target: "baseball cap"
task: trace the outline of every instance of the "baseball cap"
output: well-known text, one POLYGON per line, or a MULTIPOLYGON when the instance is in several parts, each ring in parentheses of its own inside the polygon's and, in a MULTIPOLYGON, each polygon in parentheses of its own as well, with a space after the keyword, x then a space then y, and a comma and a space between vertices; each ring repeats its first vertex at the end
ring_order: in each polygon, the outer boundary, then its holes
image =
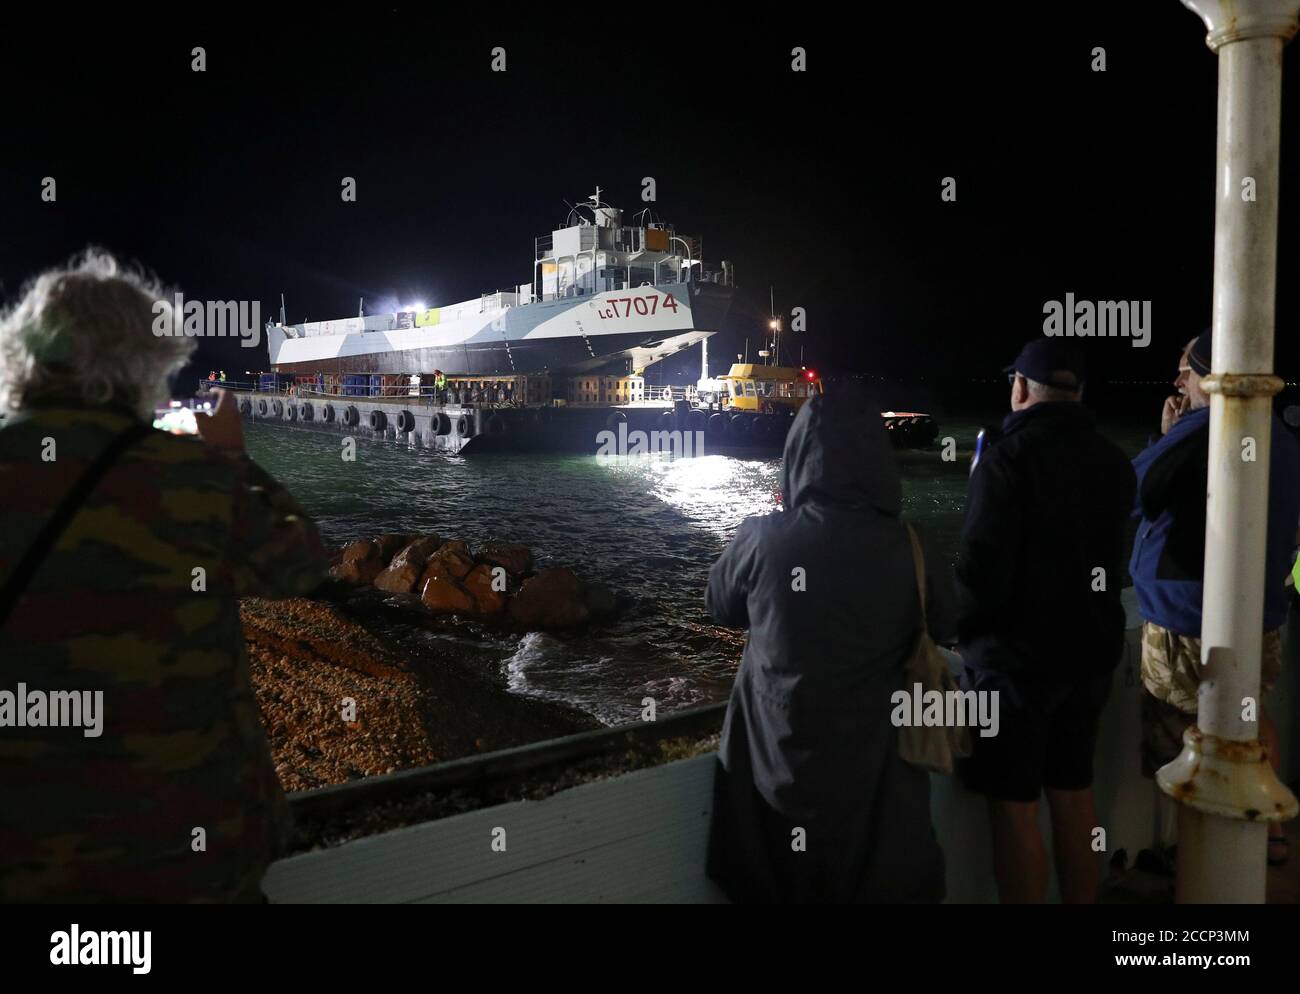
POLYGON ((1055 338, 1039 337, 1026 344, 1012 364, 1004 368, 1005 373, 1019 373, 1027 378, 1043 384, 1066 389, 1076 389, 1082 386, 1086 378, 1086 366, 1080 348, 1055 338))

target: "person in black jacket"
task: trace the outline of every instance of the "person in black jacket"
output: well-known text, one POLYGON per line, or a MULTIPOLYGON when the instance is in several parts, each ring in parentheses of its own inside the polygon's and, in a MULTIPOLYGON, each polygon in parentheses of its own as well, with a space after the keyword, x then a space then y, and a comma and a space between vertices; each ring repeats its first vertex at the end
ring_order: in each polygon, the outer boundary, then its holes
POLYGON ((1098 433, 1093 415, 1080 405, 1085 370, 1079 352, 1055 338, 1031 341, 1009 369, 1012 413, 1003 421, 1003 437, 982 458, 971 477, 957 572, 959 604, 958 633, 967 689, 998 693, 1002 718, 998 736, 973 736, 973 755, 960 767, 966 786, 988 796, 993 829, 995 874, 1003 902, 1041 901, 1045 897, 1048 870, 1046 852, 1038 827, 1038 802, 1045 788, 1051 812, 1057 875, 1064 902, 1095 901, 1100 866, 1090 838, 1096 823, 1091 787, 1097 726, 1123 646, 1125 616, 1120 601, 1126 522, 1134 502, 1135 474, 1125 454, 1098 433))

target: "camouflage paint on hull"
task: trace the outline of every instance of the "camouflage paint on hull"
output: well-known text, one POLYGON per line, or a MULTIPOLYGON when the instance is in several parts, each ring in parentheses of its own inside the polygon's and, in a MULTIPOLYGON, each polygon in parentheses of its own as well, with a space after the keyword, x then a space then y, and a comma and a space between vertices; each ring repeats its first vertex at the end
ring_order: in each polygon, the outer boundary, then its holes
POLYGON ((554 372, 575 373, 596 369, 626 358, 639 369, 701 341, 718 330, 731 302, 732 288, 706 283, 661 285, 525 305, 430 327, 389 331, 287 338, 278 327, 270 330, 268 345, 273 370, 292 373, 425 373, 438 369, 452 375, 504 373, 554 372), (675 309, 660 306, 671 293, 675 309))

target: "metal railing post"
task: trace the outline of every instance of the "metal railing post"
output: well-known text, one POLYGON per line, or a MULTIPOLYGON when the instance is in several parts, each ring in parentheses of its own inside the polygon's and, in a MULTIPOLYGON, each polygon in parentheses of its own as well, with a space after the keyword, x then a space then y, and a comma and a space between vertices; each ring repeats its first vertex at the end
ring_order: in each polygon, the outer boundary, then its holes
POLYGON ((1282 48, 1296 31, 1300 0, 1182 0, 1206 23, 1208 45, 1219 56, 1212 371, 1202 384, 1211 397, 1207 521, 1201 638, 1204 669, 1198 696, 1198 723, 1185 734, 1183 754, 1157 772, 1160 788, 1179 801, 1177 899, 1181 903, 1263 903, 1265 894, 1267 823, 1296 816, 1297 800, 1275 777, 1259 739, 1260 660, 1263 623, 1272 397, 1283 385, 1272 373, 1273 356, 1282 48))

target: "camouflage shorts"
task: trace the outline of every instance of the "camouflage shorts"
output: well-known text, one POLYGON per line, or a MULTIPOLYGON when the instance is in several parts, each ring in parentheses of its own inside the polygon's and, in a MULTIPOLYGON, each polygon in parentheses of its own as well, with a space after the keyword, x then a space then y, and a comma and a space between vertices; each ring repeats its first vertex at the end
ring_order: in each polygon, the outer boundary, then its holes
MULTIPOLYGON (((1142 635, 1141 674, 1145 691, 1142 696, 1142 765, 1144 775, 1150 777, 1162 766, 1171 761, 1181 752, 1183 731, 1194 723, 1197 712, 1197 695, 1202 671, 1200 639, 1176 634, 1150 622, 1144 622, 1142 635)), ((1280 676, 1282 653, 1281 630, 1277 629, 1263 634, 1261 657, 1261 676, 1262 692, 1267 694, 1280 676)))

